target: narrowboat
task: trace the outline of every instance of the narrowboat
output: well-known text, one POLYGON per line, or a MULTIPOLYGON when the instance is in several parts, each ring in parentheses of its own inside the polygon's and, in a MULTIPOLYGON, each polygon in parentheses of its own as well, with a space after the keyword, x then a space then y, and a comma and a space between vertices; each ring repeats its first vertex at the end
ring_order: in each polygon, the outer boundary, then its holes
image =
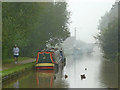
POLYGON ((56 62, 55 63, 54 52, 48 52, 42 51, 44 52, 38 52, 36 60, 36 65, 35 66, 37 70, 53 70, 58 66, 56 62))

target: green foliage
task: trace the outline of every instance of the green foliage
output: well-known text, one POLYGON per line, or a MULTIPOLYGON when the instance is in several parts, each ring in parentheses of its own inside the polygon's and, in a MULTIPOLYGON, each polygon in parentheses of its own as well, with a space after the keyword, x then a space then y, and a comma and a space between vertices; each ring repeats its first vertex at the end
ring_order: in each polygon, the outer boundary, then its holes
POLYGON ((17 44, 20 49, 20 55, 23 56, 35 57, 37 52, 38 51, 42 48, 44 48, 46 44, 46 41, 50 40, 51 37, 51 39, 56 38, 57 41, 52 44, 56 45, 54 44, 59 43, 59 40, 65 40, 70 35, 69 31, 68 26, 69 13, 66 8, 67 6, 68 5, 64 2, 52 3, 54 2, 39 2, 35 3, 21 2, 3 2, 2 7, 3 28, 2 37, 2 55, 3 59, 10 58, 11 58, 13 53, 12 50, 14 44, 17 44))
POLYGON ((116 7, 112 8, 110 12, 106 13, 101 19, 99 26, 100 32, 97 38, 98 38, 101 46, 104 53, 104 55, 107 59, 116 60, 117 60, 118 56, 118 17, 116 16, 117 14, 117 9, 116 11, 117 6, 116 4, 116 7))

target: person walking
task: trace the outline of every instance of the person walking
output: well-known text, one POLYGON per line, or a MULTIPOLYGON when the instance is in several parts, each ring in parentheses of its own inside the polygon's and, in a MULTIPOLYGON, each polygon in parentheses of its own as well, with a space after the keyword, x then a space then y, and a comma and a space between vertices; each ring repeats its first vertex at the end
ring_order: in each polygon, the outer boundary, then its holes
POLYGON ((14 60, 16 65, 18 63, 18 59, 19 53, 19 49, 15 43, 13 50, 14 60))
POLYGON ((63 52, 61 47, 60 54, 63 59, 63 52))

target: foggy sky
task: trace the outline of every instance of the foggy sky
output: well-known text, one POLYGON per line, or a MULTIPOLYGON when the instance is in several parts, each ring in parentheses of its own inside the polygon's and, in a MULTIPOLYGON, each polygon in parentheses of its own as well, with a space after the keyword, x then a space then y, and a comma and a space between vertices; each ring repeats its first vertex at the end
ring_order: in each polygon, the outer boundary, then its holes
MULTIPOLYGON (((85 42, 92 43, 90 42, 95 42, 95 39, 92 37, 94 36, 100 31, 97 28, 97 27, 99 23, 99 21, 101 17, 102 16, 108 11, 110 10, 112 6, 115 2, 116 1, 120 1, 120 0, 29 0, 29 2, 44 2, 42 1, 46 2, 61 1, 59 2, 66 1, 68 2, 68 10, 71 11, 71 16, 70 21, 72 21, 72 22, 69 27, 70 28, 71 36, 74 36, 74 30, 76 26, 77 32, 77 39, 79 39, 85 42)), ((25 2, 27 1, 28 3, 28 0, 1 0, 4 2, 19 2, 23 1, 21 2, 25 2)))
POLYGON ((102 16, 108 11, 110 10, 112 6, 115 2, 115 0, 69 0, 67 1, 68 3, 68 9, 71 13, 71 16, 70 21, 72 21, 72 22, 69 27, 70 27, 70 31, 72 36, 74 36, 74 29, 76 26, 77 34, 77 39, 79 39, 83 41, 88 43, 92 43, 96 41, 95 40, 93 37, 94 36, 100 31, 97 28, 97 27, 99 23, 99 21, 101 17, 102 16))

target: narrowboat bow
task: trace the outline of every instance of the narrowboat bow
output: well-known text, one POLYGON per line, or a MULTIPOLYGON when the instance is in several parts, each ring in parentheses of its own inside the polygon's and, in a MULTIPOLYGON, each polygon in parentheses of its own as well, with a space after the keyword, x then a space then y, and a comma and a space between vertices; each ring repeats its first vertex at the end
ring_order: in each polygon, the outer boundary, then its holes
POLYGON ((38 52, 36 62, 36 66, 35 64, 36 69, 41 70, 51 70, 55 69, 56 65, 57 65, 54 58, 54 52, 38 52))

